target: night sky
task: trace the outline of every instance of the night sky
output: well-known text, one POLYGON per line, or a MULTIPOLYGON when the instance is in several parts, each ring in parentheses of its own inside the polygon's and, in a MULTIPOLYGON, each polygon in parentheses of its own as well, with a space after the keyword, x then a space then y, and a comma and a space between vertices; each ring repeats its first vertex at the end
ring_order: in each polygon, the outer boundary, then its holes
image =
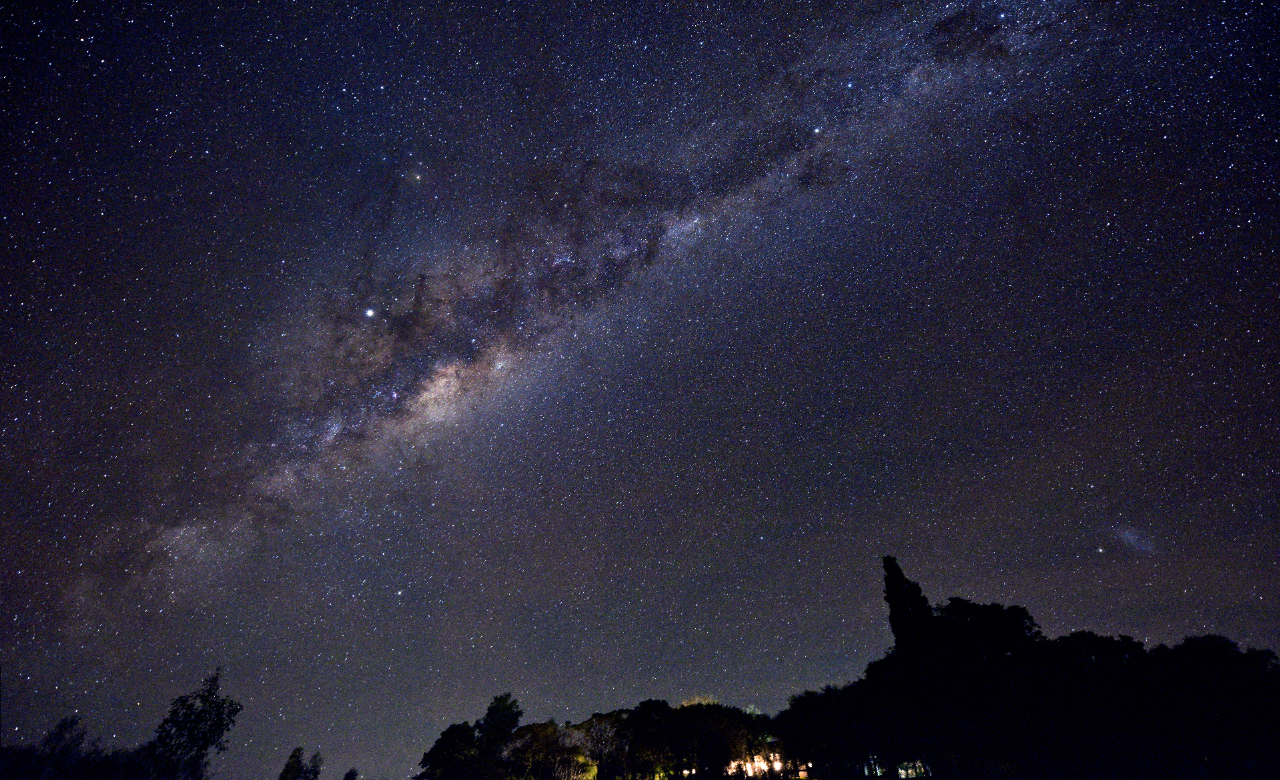
POLYGON ((555 4, 250 4, 234 9, 127 2, 0 10, 0 234, 4 267, 0 405, 0 653, 5 744, 34 740, 72 711, 110 745, 145 741, 174 698, 221 665, 225 692, 244 703, 221 776, 273 779, 293 746, 322 751, 332 776, 353 765, 373 777, 404 778, 446 724, 480 716, 492 695, 512 690, 531 720, 574 720, 655 697, 677 702, 697 694, 774 714, 799 690, 854 679, 891 644, 878 561, 892 553, 933 598, 1025 604, 1051 637, 1080 628, 1157 643, 1217 632, 1248 646, 1280 648, 1280 110, 1274 12, 1261 3, 1044 2, 985 3, 555 4))

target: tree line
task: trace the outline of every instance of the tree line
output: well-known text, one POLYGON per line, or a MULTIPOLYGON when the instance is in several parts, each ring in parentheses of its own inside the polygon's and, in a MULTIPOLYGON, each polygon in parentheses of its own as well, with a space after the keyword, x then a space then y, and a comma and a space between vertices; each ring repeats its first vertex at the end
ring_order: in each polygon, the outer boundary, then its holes
POLYGON ((561 726, 553 722, 518 726, 520 709, 508 693, 495 698, 480 721, 450 725, 422 758, 416 780, 714 780, 733 776, 825 780, 871 777, 1038 780, 1271 777, 1280 765, 1280 663, 1270 650, 1243 650, 1224 636, 1191 637, 1172 647, 1160 645, 1150 649, 1130 637, 1107 637, 1084 631, 1047 639, 1025 607, 974 603, 959 597, 931 606, 919 585, 906 577, 893 556, 882 561, 894 646, 854 683, 799 693, 773 718, 718 704, 697 702, 674 707, 657 700, 561 726))
POLYGON ((906 578, 893 557, 884 558, 886 597, 895 644, 885 657, 869 664, 863 677, 848 685, 798 694, 773 722, 789 758, 812 764, 815 776, 837 778, 874 774, 879 770, 924 768, 935 778, 1082 778, 1259 778, 1273 776, 1280 761, 1280 663, 1270 650, 1244 650, 1222 636, 1191 637, 1172 647, 1160 645, 1150 649, 1130 637, 1104 637, 1084 630, 1054 639, 1045 638, 1025 607, 974 603, 957 597, 931 607, 918 585, 906 578))
MULTIPOLYGON (((412 780, 844 780, 871 777, 1037 780, 1271 777, 1280 763, 1280 663, 1270 650, 1243 650, 1224 636, 1201 636, 1149 649, 1131 637, 1106 637, 1083 631, 1049 640, 1024 607, 974 603, 957 597, 933 606, 890 556, 883 561, 893 647, 855 682, 799 693, 774 717, 701 699, 674 706, 656 699, 573 723, 521 723, 522 708, 509 692, 493 698, 481 719, 448 725, 423 755, 412 780)), ((101 750, 74 718, 62 721, 39 745, 0 749, 0 779, 138 778, 142 780, 204 780, 212 752, 221 751, 241 705, 219 694, 217 672, 194 693, 179 697, 149 743, 131 750, 101 750)), ((319 780, 324 761, 318 752, 306 760, 301 746, 290 754, 278 780, 319 780)), ((359 772, 351 768, 343 780, 356 780, 359 772)))
POLYGON ((422 758, 414 780, 646 780, 694 776, 717 778, 734 773, 734 764, 770 750, 770 719, 764 715, 708 701, 688 702, 676 708, 661 700, 646 700, 632 709, 596 714, 581 723, 558 725, 554 720, 520 726, 521 708, 509 693, 494 698, 481 720, 449 725, 422 758))
POLYGON ((19 780, 203 780, 209 771, 210 754, 227 750, 226 738, 242 708, 241 703, 220 694, 220 669, 203 681, 199 689, 174 699, 168 714, 157 727, 151 740, 135 748, 103 748, 98 740, 91 739, 77 716, 65 717, 37 745, 7 746, 0 748, 0 778, 19 780))

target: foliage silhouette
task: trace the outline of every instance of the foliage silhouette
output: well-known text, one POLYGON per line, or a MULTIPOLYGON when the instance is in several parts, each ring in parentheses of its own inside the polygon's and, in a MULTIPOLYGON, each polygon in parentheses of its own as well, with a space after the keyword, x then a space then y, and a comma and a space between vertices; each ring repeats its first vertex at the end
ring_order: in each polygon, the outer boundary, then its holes
POLYGON ((103 749, 97 740, 90 740, 78 717, 65 718, 47 734, 38 746, 0 747, 0 778, 7 780, 180 780, 203 780, 208 773, 210 753, 226 750, 226 737, 241 710, 239 702, 220 694, 220 669, 204 680, 199 690, 175 698, 165 719, 158 725, 154 739, 134 749, 103 749))
POLYGON ((468 780, 478 754, 476 743, 475 729, 470 723, 464 722, 448 726, 428 751, 423 756, 420 762, 421 772, 414 776, 414 780, 468 780))
POLYGON ((505 752, 518 727, 522 712, 518 703, 509 692, 495 697, 490 703, 484 716, 473 726, 468 723, 454 724, 447 728, 433 746, 423 756, 420 762, 421 771, 414 776, 414 780, 498 780, 506 776, 511 761, 505 752))
POLYGON ((278 780, 302 780, 307 770, 303 760, 304 752, 302 747, 297 747, 290 754, 279 776, 278 780))
POLYGON ((511 776, 532 780, 592 780, 596 775, 596 767, 587 756, 585 746, 585 735, 571 728, 561 728, 551 719, 545 723, 528 724, 517 729, 506 751, 512 763, 511 776))
POLYGON ((1216 636, 1192 637, 1173 647, 1146 648, 1131 637, 1103 637, 1086 631, 1048 640, 1025 607, 975 603, 958 597, 932 607, 918 584, 906 578, 894 557, 883 561, 893 647, 855 682, 797 694, 774 719, 706 701, 674 707, 661 700, 645 700, 632 709, 596 714, 576 725, 549 722, 517 727, 521 710, 509 693, 495 698, 481 721, 450 725, 424 756, 418 780, 714 780, 731 774, 831 780, 868 776, 1065 780, 1083 777, 1143 780, 1223 776, 1262 777, 1280 760, 1280 665, 1272 651, 1242 650, 1228 639, 1216 636))
POLYGON ((179 697, 172 703, 170 712, 157 728, 154 743, 160 764, 168 767, 173 776, 185 780, 199 780, 205 776, 208 769, 210 752, 223 752, 227 748, 225 738, 243 707, 240 703, 220 695, 220 668, 202 682, 200 690, 179 697))
MULTIPOLYGON (((674 707, 662 700, 644 700, 633 708, 595 714, 578 724, 534 723, 521 726, 522 709, 510 692, 494 697, 480 720, 449 725, 423 756, 413 780, 716 780, 729 777, 758 780, 841 780, 866 776, 1059 780, 1090 778, 1140 780, 1270 776, 1280 761, 1280 663, 1270 650, 1245 650, 1222 636, 1191 637, 1174 646, 1147 647, 1130 637, 1104 637, 1084 630, 1049 640, 1024 607, 975 603, 959 597, 931 607, 920 586, 907 578, 893 557, 882 560, 893 647, 851 684, 801 692, 774 718, 705 700, 674 707)), ((217 671, 195 691, 176 698, 152 741, 132 750, 104 750, 75 717, 63 719, 36 745, 0 748, 0 780, 204 780, 212 753, 222 751, 242 706, 221 694, 217 671)), ((278 780, 319 780, 324 759, 299 747, 291 752, 278 780)), ((359 780, 353 767, 343 780, 359 780)))
POLYGON ((307 762, 303 761, 304 751, 302 747, 296 747, 291 753, 279 776, 279 780, 318 780, 323 767, 323 758, 319 752, 315 752, 307 762))
POLYGON ((922 590, 903 575, 894 558, 884 558, 886 593, 896 645, 885 657, 869 664, 863 678, 845 686, 800 693, 774 722, 792 764, 812 764, 815 778, 839 778, 925 766, 935 778, 1183 778, 1219 776, 1264 776, 1280 757, 1280 666, 1271 651, 1242 651, 1230 640, 1214 636, 1190 638, 1172 648, 1161 646, 1149 651, 1130 637, 1109 638, 1082 631, 1049 641, 1024 607, 976 604, 956 597, 926 612, 922 590))

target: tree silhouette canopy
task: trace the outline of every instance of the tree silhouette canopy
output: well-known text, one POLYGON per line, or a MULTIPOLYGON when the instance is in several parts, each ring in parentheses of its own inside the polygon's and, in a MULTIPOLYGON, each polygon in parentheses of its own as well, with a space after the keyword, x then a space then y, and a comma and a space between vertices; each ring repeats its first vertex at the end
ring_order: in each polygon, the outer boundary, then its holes
POLYGON ((1025 607, 975 603, 956 597, 930 609, 919 586, 905 578, 895 559, 884 558, 886 592, 895 644, 886 657, 870 663, 863 678, 847 685, 798 694, 774 722, 791 761, 813 766, 813 774, 824 779, 924 767, 936 778, 1183 778, 1220 776, 1263 777, 1280 758, 1280 666, 1271 650, 1241 650, 1234 642, 1219 636, 1192 637, 1173 647, 1149 649, 1130 637, 1109 638, 1082 631, 1052 640, 1045 638, 1025 607))
POLYGON ((103 749, 97 740, 90 740, 77 717, 65 718, 35 747, 24 746, 0 749, 0 778, 8 780, 202 780, 208 775, 210 754, 227 750, 226 738, 242 708, 241 703, 220 694, 220 670, 215 670, 196 691, 177 697, 172 703, 169 713, 157 727, 154 739, 134 749, 103 749))
MULTIPOLYGON (((1191 637, 1174 646, 1147 647, 1130 637, 1106 637, 1085 631, 1047 639, 1025 607, 978 603, 956 597, 932 606, 918 584, 908 579, 893 557, 882 561, 893 647, 855 682, 798 693, 775 718, 702 699, 675 706, 652 698, 631 708, 596 714, 577 724, 550 721, 521 725, 523 710, 510 692, 493 697, 480 720, 448 725, 425 753, 412 780, 718 780, 841 780, 872 776, 1018 780, 1256 778, 1271 776, 1280 761, 1280 663, 1270 650, 1245 650, 1222 636, 1191 637)), ((212 754, 223 750, 242 705, 220 694, 220 672, 214 671, 196 691, 177 697, 150 742, 133 749, 102 749, 75 716, 60 721, 38 745, 0 748, 0 780, 204 780, 212 754)), ((324 759, 297 746, 285 763, 278 780, 320 780, 324 759)), ((343 780, 358 780, 351 768, 343 780)))

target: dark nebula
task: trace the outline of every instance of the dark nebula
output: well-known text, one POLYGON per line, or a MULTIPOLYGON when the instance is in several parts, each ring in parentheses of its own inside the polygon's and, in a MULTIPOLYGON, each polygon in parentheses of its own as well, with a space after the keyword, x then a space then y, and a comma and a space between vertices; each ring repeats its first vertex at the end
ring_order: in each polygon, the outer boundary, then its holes
POLYGON ((332 767, 356 765, 370 777, 404 777, 445 725, 473 717, 495 693, 514 691, 532 721, 706 694, 775 713, 797 691, 853 679, 890 644, 878 565, 895 554, 930 593, 1026 605, 1050 637, 1080 628, 1157 643, 1217 632, 1248 646, 1280 647, 1280 401, 1276 13, 1267 3, 1063 2, 1001 4, 795 2, 708 8, 701 4, 318 4, 310 9, 8 8, 0 13, 4 322, 0 643, 5 743, 34 740, 71 711, 109 743, 139 743, 170 702, 215 668, 244 710, 220 769, 232 777, 275 776, 295 745, 319 746, 332 767))

